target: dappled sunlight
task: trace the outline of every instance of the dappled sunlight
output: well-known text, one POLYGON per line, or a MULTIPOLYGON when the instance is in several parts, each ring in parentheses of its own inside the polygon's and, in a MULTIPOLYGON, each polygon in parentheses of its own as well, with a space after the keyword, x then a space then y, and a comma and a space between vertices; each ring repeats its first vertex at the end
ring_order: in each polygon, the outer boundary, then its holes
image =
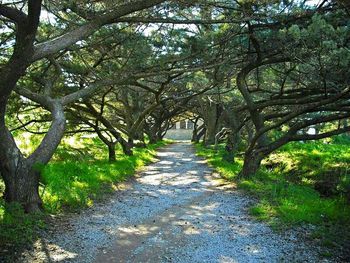
POLYGON ((164 152, 160 151, 158 153, 157 151, 157 156, 160 157, 168 157, 166 156, 177 154, 177 152, 172 151, 168 151, 164 152))
MULTIPOLYGON (((73 260, 77 258, 78 257, 78 253, 67 250, 64 247, 57 244, 50 243, 45 240, 46 239, 40 238, 35 242, 34 246, 37 250, 37 254, 34 258, 39 258, 43 260, 43 262, 65 262, 73 260), (52 253, 53 250, 56 253, 52 253)), ((40 261, 34 261, 37 262, 42 262, 40 261)))
POLYGON ((159 173, 159 171, 153 170, 154 171, 151 170, 149 171, 145 171, 144 174, 147 175, 155 175, 159 173))
POLYGON ((252 254, 256 254, 261 253, 261 248, 255 245, 249 245, 245 247, 246 251, 252 254))
MULTIPOLYGON (((250 220, 245 211, 250 201, 234 191, 235 187, 232 183, 223 181, 220 177, 204 164, 198 162, 198 157, 186 157, 186 152, 173 151, 173 155, 167 154, 159 161, 149 166, 134 180, 127 186, 116 192, 112 199, 108 202, 82 213, 74 222, 68 224, 68 230, 55 237, 50 243, 46 258, 54 261, 63 262, 67 261, 84 262, 86 255, 80 251, 95 251, 89 256, 93 262, 144 262, 146 258, 150 262, 188 262, 187 259, 194 262, 205 262, 205 258, 215 258, 217 262, 237 262, 262 259, 268 261, 271 249, 278 251, 278 256, 284 254, 284 248, 279 242, 280 237, 276 236, 270 229, 261 223, 250 220), (79 243, 72 242, 72 235, 79 243), (191 255, 191 259, 185 257, 181 255, 191 255), (183 257, 179 261, 176 257, 183 257)), ((85 183, 74 183, 75 187, 84 189, 85 183)), ((183 147, 175 145, 175 149, 183 147)))
POLYGON ((193 217, 198 217, 198 218, 204 214, 207 216, 217 217, 215 216, 217 216, 215 212, 217 208, 218 208, 220 204, 218 203, 209 203, 209 204, 198 206, 200 205, 191 205, 189 206, 192 218, 193 217))
POLYGON ((239 262, 239 261, 227 256, 221 256, 218 261, 220 263, 235 263, 239 262))
MULTIPOLYGON (((162 160, 164 161, 159 161, 158 164, 170 165, 174 163, 175 162, 170 161, 162 160)), ((168 168, 171 166, 163 166, 160 168, 168 168)))

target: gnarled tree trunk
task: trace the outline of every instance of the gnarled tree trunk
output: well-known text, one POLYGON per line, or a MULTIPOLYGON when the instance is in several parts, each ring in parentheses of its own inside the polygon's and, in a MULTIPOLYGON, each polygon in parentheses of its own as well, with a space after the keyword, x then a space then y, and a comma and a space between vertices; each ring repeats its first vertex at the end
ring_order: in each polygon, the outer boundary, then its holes
POLYGON ((26 212, 31 212, 40 210, 42 207, 42 202, 38 192, 39 187, 40 173, 37 166, 48 163, 61 140, 64 134, 65 126, 65 119, 62 106, 58 101, 52 100, 48 100, 51 110, 53 118, 52 124, 50 128, 40 144, 34 152, 27 158, 25 158, 17 146, 11 134, 6 127, 0 125, 0 148, 0 171, 5 183, 5 198, 6 202, 18 202, 23 206, 26 212))
POLYGON ((259 170, 261 163, 261 162, 265 156, 265 154, 261 152, 253 151, 249 151, 245 154, 243 167, 242 169, 238 176, 240 178, 248 178, 252 176, 259 170))
POLYGON ((2 169, 2 174, 5 184, 5 191, 4 198, 7 203, 16 202, 22 205, 26 212, 30 212, 37 211, 42 209, 42 202, 38 192, 39 188, 39 180, 40 176, 39 172, 34 169, 23 156, 19 155, 18 154, 17 158, 4 169, 2 169))

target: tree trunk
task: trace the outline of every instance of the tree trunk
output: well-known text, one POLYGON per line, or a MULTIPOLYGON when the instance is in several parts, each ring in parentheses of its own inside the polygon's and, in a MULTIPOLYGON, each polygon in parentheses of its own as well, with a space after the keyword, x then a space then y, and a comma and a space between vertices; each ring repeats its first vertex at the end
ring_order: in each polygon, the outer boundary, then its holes
POLYGON ((132 150, 133 144, 133 140, 131 139, 130 138, 128 142, 121 138, 118 142, 121 144, 124 155, 125 153, 128 156, 133 156, 133 152, 132 150))
POLYGON ((235 161, 234 159, 237 152, 240 141, 240 136, 239 132, 236 132, 232 134, 231 132, 228 136, 228 138, 227 143, 225 147, 225 152, 223 156, 223 160, 224 160, 231 163, 231 162, 234 163, 235 161))
POLYGON ((254 130, 253 126, 248 123, 246 126, 245 124, 245 128, 247 132, 247 140, 249 144, 252 140, 254 136, 254 130))
POLYGON ((197 134, 197 135, 194 142, 197 143, 199 143, 200 139, 205 135, 206 131, 205 127, 204 129, 203 127, 197 134))
POLYGON ((37 169, 37 164, 47 164, 51 158, 62 138, 64 134, 65 126, 65 118, 62 105, 58 102, 53 100, 51 102, 51 109, 53 120, 49 130, 48 131, 38 147, 28 158, 25 158, 17 146, 12 135, 8 130, 4 123, 0 121, 0 173, 1 173, 5 183, 5 202, 17 202, 22 205, 26 212, 34 212, 40 210, 42 207, 42 202, 38 193, 40 173, 37 169))
POLYGON ((205 137, 205 144, 206 146, 213 145, 215 144, 215 140, 216 130, 217 130, 215 126, 212 126, 208 125, 206 130, 205 137))
POLYGON ((116 160, 116 154, 115 147, 115 143, 111 143, 107 145, 108 147, 108 152, 109 162, 115 162, 116 160))
POLYGON ((192 134, 191 142, 196 142, 196 140, 198 136, 197 126, 195 124, 192 134))
POLYGON ((10 169, 6 169, 2 170, 2 174, 6 186, 5 191, 4 198, 7 203, 15 202, 20 203, 26 212, 34 212, 38 211, 42 209, 42 201, 39 195, 39 185, 40 173, 33 168, 28 163, 23 157, 18 156, 18 160, 16 165, 11 165, 10 169))
POLYGON ((158 138, 157 134, 150 134, 149 137, 149 142, 150 144, 154 144, 157 143, 158 139, 158 138))
POLYGON ((261 162, 265 156, 264 154, 260 152, 253 151, 251 152, 247 152, 245 155, 243 167, 241 172, 239 173, 238 177, 241 178, 248 178, 252 176, 259 170, 261 163, 261 162))
POLYGON ((146 134, 148 135, 149 140, 149 144, 153 144, 158 142, 161 138, 160 126, 159 122, 157 122, 151 126, 146 130, 146 134))
POLYGON ((3 127, 0 131, 0 137, 2 138, 0 142, 0 172, 5 184, 4 200, 8 203, 16 202, 22 205, 26 212, 32 212, 40 210, 42 207, 42 202, 38 193, 39 181, 39 172, 34 169, 33 167, 35 163, 24 158, 24 157, 16 145, 13 138, 8 130, 3 127))

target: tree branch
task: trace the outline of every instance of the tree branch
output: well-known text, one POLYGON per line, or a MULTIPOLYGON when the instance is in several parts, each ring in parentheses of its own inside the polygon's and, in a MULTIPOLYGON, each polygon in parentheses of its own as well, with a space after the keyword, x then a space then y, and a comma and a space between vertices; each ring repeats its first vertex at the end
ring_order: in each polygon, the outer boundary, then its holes
POLYGON ((17 24, 25 24, 27 20, 27 15, 23 12, 15 8, 10 7, 3 4, 0 4, 0 15, 5 17, 17 24))
POLYGON ((51 40, 36 45, 34 54, 32 57, 32 61, 35 61, 53 54, 87 37, 92 34, 98 29, 104 25, 118 22, 118 18, 140 10, 146 9, 161 3, 166 0, 137 0, 136 2, 123 4, 117 7, 112 11, 94 19, 79 27, 74 29, 69 32, 51 40))

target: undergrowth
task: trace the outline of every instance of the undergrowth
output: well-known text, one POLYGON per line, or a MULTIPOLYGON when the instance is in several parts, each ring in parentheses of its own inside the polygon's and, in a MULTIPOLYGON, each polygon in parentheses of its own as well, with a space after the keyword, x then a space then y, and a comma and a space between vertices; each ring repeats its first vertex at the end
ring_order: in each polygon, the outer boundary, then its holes
POLYGON ((31 244, 34 240, 39 230, 45 228, 45 219, 47 214, 56 214, 69 211, 75 211, 87 207, 92 206, 95 201, 103 198, 105 194, 113 191, 116 185, 134 174, 139 169, 153 160, 158 147, 165 145, 170 141, 164 141, 150 145, 146 148, 135 148, 133 156, 127 156, 122 153, 121 149, 117 148, 117 161, 109 163, 107 159, 107 151, 102 143, 98 140, 94 138, 85 138, 77 137, 64 139, 58 148, 51 162, 47 165, 42 167, 38 166, 37 169, 40 169, 42 177, 39 191, 43 200, 44 212, 37 214, 25 214, 18 204, 6 205, 1 197, 4 190, 4 184, 0 179, 0 260, 1 258, 1 249, 5 251, 9 249, 31 244))
POLYGON ((242 154, 236 158, 235 163, 230 163, 222 160, 224 150, 222 146, 217 150, 206 148, 200 144, 196 145, 198 155, 206 158, 211 165, 227 180, 236 181, 238 186, 257 198, 257 203, 250 208, 250 213, 257 218, 268 222, 277 229, 299 225, 307 225, 311 227, 312 231, 311 237, 319 240, 328 247, 337 247, 344 250, 349 248, 350 240, 350 204, 348 199, 350 180, 350 158, 349 145, 337 143, 327 144, 320 142, 298 143, 290 143, 265 159, 259 172, 250 178, 237 181, 237 175, 241 169, 243 164, 242 154), (328 189, 324 192, 320 189, 320 185, 328 189))

